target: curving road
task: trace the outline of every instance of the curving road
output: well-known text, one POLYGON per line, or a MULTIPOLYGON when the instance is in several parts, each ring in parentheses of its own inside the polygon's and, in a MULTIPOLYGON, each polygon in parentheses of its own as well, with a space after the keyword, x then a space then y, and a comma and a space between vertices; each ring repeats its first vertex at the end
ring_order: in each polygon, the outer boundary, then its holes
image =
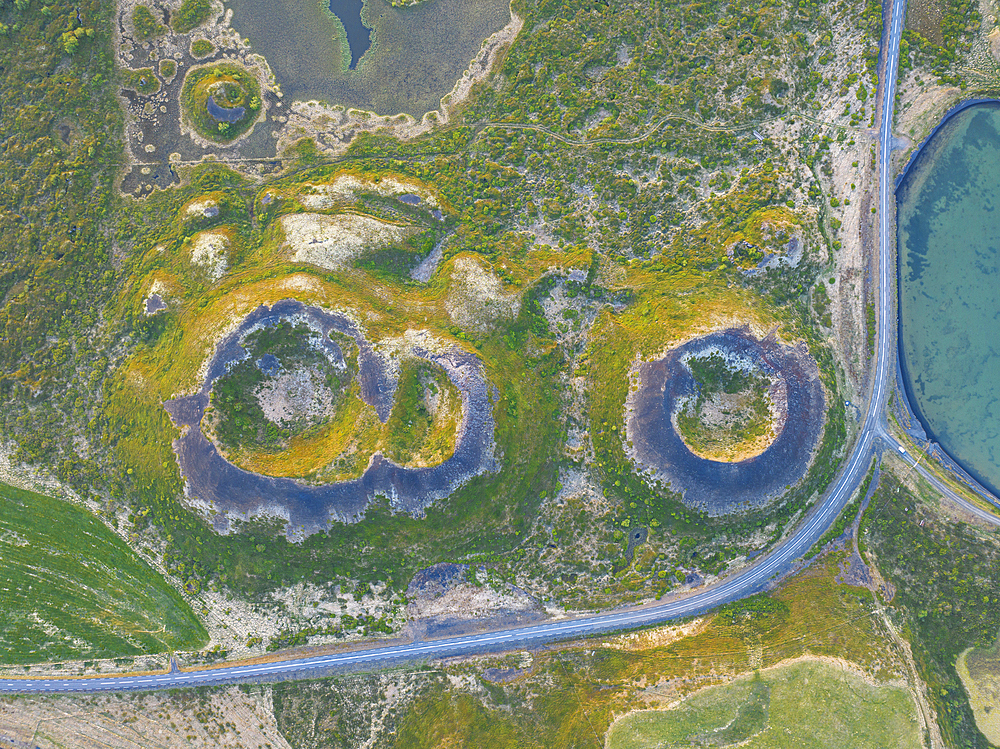
MULTIPOLYGON (((163 689, 264 679, 273 680, 318 676, 340 667, 373 665, 384 666, 395 661, 442 657, 497 650, 645 625, 695 615, 762 590, 776 576, 786 572, 823 535, 850 500, 866 472, 877 443, 884 442, 906 457, 905 448, 887 433, 883 412, 896 367, 894 286, 893 181, 889 175, 892 140, 891 127, 897 75, 898 53, 906 0, 893 0, 890 30, 884 42, 886 58, 882 89, 879 171, 880 203, 879 266, 879 305, 876 366, 871 395, 861 432, 849 457, 828 493, 787 540, 752 566, 712 586, 682 598, 604 614, 562 619, 523 627, 438 640, 366 648, 313 657, 254 664, 238 664, 158 674, 109 676, 54 679, 0 678, 0 692, 88 692, 163 689)), ((931 476, 933 482, 951 498, 997 525, 999 519, 974 507, 931 476)))

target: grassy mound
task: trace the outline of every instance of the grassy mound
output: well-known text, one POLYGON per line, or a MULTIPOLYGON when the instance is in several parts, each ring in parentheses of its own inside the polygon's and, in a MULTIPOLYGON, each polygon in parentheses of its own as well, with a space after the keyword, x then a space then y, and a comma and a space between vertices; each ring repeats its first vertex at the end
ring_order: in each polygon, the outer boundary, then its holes
POLYGON ((230 63, 225 63, 194 69, 187 74, 182 91, 182 104, 188 120, 197 132, 204 137, 220 143, 230 142, 250 129, 260 113, 262 105, 260 87, 255 77, 243 67, 230 63))
POLYGON ((132 21, 137 37, 141 40, 148 40, 166 33, 166 29, 159 21, 150 8, 144 5, 137 5, 132 15, 132 21))
POLYGON ((768 392, 770 382, 760 374, 730 365, 719 353, 710 356, 692 358, 687 362, 700 389, 697 397, 688 401, 677 414, 677 429, 685 443, 692 452, 704 458, 726 461, 743 460, 763 452, 773 440, 774 428, 768 392))
POLYGON ((208 634, 179 594, 119 538, 88 512, 67 502, 0 484, 0 586, 3 590, 4 614, 0 619, 0 663, 25 663, 86 657, 112 657, 198 648, 206 640, 208 634))
POLYGON ((157 93, 160 89, 161 84, 151 67, 137 70, 131 70, 127 69, 122 71, 122 84, 124 88, 132 89, 141 95, 151 95, 157 93))
POLYGON ((174 30, 180 33, 186 33, 203 24, 211 17, 212 9, 210 0, 184 0, 174 15, 172 23, 174 30))
POLYGON ((215 51, 215 47, 208 39, 200 38, 192 41, 190 48, 191 55, 196 58, 203 58, 208 56, 215 51))
POLYGON ((250 356, 233 366, 213 387, 210 428, 218 444, 230 453, 248 449, 275 452, 288 447, 290 438, 318 433, 333 416, 344 398, 349 372, 338 371, 322 352, 309 340, 312 332, 307 326, 284 322, 271 328, 265 328, 248 335, 244 345, 250 356))
POLYGON ((918 747, 920 743, 912 702, 906 691, 898 686, 876 686, 855 674, 821 662, 805 661, 759 673, 753 677, 700 692, 675 709, 633 712, 612 726, 607 745, 613 749, 637 749, 644 747, 736 746, 757 747, 795 746, 882 747, 918 747))

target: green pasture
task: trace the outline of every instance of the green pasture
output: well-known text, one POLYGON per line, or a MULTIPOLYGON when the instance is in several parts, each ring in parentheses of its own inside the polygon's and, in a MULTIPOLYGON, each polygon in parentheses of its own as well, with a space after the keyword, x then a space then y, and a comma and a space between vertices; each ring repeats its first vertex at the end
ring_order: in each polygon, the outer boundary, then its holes
POLYGON ((608 749, 664 749, 696 747, 745 747, 749 749, 843 749, 877 747, 883 749, 921 746, 914 703, 905 689, 894 686, 875 686, 855 674, 822 662, 804 661, 758 673, 753 676, 700 692, 674 710, 649 710, 632 713, 611 726, 607 743, 608 749))
POLYGON ((3 601, 3 614, 0 618, 0 663, 28 663, 62 659, 110 657, 199 648, 207 639, 206 631, 177 591, 101 522, 85 510, 64 501, 0 484, 0 597, 3 601))

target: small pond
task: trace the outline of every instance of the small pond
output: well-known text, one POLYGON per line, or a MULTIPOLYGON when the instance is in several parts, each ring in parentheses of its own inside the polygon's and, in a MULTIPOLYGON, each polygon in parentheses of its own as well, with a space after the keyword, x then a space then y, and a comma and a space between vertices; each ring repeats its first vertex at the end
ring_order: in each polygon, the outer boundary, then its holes
POLYGON ((363 0, 329 0, 329 9, 339 19, 345 30, 347 42, 350 50, 351 58, 349 69, 356 69, 358 63, 371 44, 371 28, 365 26, 362 20, 363 0))
POLYGON ((207 111, 216 122, 224 122, 233 123, 238 122, 243 119, 246 111, 244 107, 223 107, 217 104, 212 96, 209 96, 207 103, 207 111))

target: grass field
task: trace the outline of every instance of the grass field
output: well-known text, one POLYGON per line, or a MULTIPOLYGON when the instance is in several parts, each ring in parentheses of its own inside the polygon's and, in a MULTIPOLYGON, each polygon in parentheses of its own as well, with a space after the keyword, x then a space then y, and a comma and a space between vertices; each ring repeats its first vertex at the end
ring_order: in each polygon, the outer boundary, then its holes
POLYGON ((977 726, 984 736, 994 745, 1000 744, 1000 712, 996 709, 1000 701, 1000 641, 987 648, 976 647, 963 652, 957 660, 956 669, 969 696, 970 706, 973 712, 977 726))
POLYGON ((698 693, 673 710, 635 712, 621 719, 609 731, 607 746, 611 749, 636 749, 703 746, 725 747, 738 745, 750 749, 825 747, 844 749, 852 747, 921 747, 913 701, 904 689, 892 686, 875 686, 855 674, 818 661, 802 661, 761 672, 754 676, 698 693))
POLYGON ((66 502, 0 484, 0 595, 4 601, 0 625, 0 663, 22 663, 79 658, 109 657, 198 648, 208 635, 187 604, 154 569, 126 547, 125 543, 88 512, 66 502))

